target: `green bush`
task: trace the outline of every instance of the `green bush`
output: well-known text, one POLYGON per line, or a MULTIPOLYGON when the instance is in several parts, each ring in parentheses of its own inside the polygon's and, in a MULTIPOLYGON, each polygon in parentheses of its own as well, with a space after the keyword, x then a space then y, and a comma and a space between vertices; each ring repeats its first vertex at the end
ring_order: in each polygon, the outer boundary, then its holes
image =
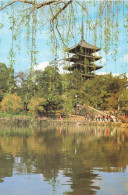
POLYGON ((43 103, 47 102, 46 101, 44 98, 34 97, 32 98, 31 99, 27 107, 28 108, 30 113, 34 116, 38 115, 40 113, 45 111, 44 106, 43 108, 43 103))
POLYGON ((13 94, 8 94, 2 99, 1 106, 1 110, 7 113, 7 112, 12 113, 19 113, 24 107, 23 101, 22 101, 21 97, 20 97, 15 93, 13 94))

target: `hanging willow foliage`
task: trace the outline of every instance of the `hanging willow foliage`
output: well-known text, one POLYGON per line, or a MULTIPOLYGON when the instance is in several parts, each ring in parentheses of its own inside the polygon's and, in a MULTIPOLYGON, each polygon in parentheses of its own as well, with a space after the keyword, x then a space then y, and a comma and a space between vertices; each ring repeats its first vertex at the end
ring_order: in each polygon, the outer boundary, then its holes
MULTIPOLYGON (((84 20, 86 32, 85 36, 87 37, 93 34, 94 44, 100 41, 100 46, 104 46, 103 48, 106 54, 110 51, 110 46, 114 47, 113 48, 113 52, 112 54, 115 61, 116 61, 116 56, 118 52, 118 45, 120 29, 123 27, 126 33, 126 37, 128 37, 128 2, 122 0, 110 1, 104 0, 100 1, 88 0, 50 0, 0 0, 0 14, 6 14, 6 17, 8 17, 10 22, 10 29, 12 32, 12 42, 10 52, 10 66, 14 65, 15 55, 15 50, 20 52, 20 48, 22 32, 26 32, 27 50, 30 55, 31 61, 31 67, 36 63, 36 57, 38 53, 36 43, 36 37, 37 31, 41 31, 45 28, 49 30, 49 36, 48 40, 54 54, 56 53, 59 47, 63 48, 64 50, 68 47, 71 40, 75 41, 76 37, 80 31, 79 23, 81 23, 81 17, 84 16, 84 20), (120 23, 119 17, 119 13, 122 13, 123 20, 123 24, 120 23)), ((1 16, 0 29, 4 28, 5 23, 3 18, 1 16)))

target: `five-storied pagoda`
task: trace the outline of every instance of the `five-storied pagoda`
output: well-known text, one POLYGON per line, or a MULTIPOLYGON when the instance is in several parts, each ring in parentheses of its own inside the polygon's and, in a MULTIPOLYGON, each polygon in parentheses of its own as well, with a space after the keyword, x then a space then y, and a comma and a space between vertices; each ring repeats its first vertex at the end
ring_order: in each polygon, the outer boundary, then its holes
POLYGON ((71 62, 72 62, 72 65, 68 66, 67 69, 67 70, 72 71, 76 69, 80 71, 83 78, 86 80, 86 79, 94 77, 94 71, 99 69, 103 67, 104 66, 98 66, 94 64, 94 62, 101 59, 101 57, 100 56, 96 56, 95 53, 101 49, 88 43, 84 40, 84 33, 83 20, 82 20, 81 37, 81 41, 77 44, 68 49, 68 53, 75 54, 71 56, 73 57, 64 58, 64 60, 71 62))

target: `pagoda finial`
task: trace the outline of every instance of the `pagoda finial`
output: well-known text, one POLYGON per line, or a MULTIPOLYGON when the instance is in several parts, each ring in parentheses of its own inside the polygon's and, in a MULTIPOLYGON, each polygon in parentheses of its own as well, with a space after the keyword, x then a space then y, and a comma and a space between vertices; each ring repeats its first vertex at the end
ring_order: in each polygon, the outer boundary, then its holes
POLYGON ((84 38, 84 26, 83 22, 83 18, 82 16, 82 20, 81 33, 81 39, 83 42, 84 38))

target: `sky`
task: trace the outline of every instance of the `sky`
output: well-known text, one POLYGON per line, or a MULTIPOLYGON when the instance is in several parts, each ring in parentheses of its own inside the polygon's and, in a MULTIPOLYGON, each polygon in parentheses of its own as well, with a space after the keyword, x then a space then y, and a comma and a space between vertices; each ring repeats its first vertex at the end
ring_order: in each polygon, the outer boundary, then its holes
MULTIPOLYGON (((120 29, 118 45, 117 44, 116 48, 118 51, 116 62, 114 60, 112 56, 114 48, 113 44, 112 46, 111 44, 110 49, 107 55, 105 53, 104 49, 105 43, 103 42, 101 46, 101 50, 97 55, 103 56, 102 57, 102 59, 98 62, 96 62, 97 65, 101 65, 104 67, 96 72, 96 74, 112 73, 116 75, 117 74, 128 73, 128 35, 125 31, 123 27, 123 20, 124 22, 123 14, 124 10, 122 8, 118 17, 118 18, 120 25, 120 29)), ((48 32, 48 28, 49 27, 45 26, 44 27, 37 30, 36 39, 36 43, 38 52, 37 59, 37 63, 35 67, 35 69, 40 69, 44 70, 44 69, 48 64, 49 66, 49 62, 53 60, 55 56, 52 56, 51 50, 51 46, 48 44, 49 36, 48 32)), ((2 11, 0 13, 0 24, 3 23, 5 27, 1 28, 0 26, 0 62, 5 63, 8 67, 9 63, 9 52, 11 48, 12 43, 10 25, 8 17, 6 12, 2 11)), ((14 66, 15 72, 24 71, 30 68, 31 63, 30 62, 30 51, 28 55, 27 53, 25 37, 25 31, 23 28, 22 31, 20 41, 21 50, 18 54, 16 47, 15 50, 16 54, 15 58, 15 62, 14 66)), ((73 39, 69 41, 69 47, 73 46, 74 45, 81 40, 81 35, 80 31, 81 25, 81 17, 79 11, 76 17, 80 18, 77 23, 75 39, 75 43, 73 39)), ((92 34, 87 30, 86 25, 86 15, 83 19, 84 23, 84 37, 87 42, 94 45, 94 37, 92 32, 92 34)), ((96 17, 95 9, 90 9, 90 14, 93 20, 95 21, 95 15, 96 17)), ((60 62, 64 55, 61 48, 60 47, 58 54, 60 60, 60 62)), ((100 42, 98 38, 97 39, 96 46, 100 48, 100 42)), ((60 68, 60 72, 63 72, 62 65, 60 68)), ((99 36, 99 32, 97 32, 97 37, 99 36)), ((9 9, 8 7, 8 11, 10 11, 9 9)), ((78 10, 80 9, 79 7, 78 10)))

